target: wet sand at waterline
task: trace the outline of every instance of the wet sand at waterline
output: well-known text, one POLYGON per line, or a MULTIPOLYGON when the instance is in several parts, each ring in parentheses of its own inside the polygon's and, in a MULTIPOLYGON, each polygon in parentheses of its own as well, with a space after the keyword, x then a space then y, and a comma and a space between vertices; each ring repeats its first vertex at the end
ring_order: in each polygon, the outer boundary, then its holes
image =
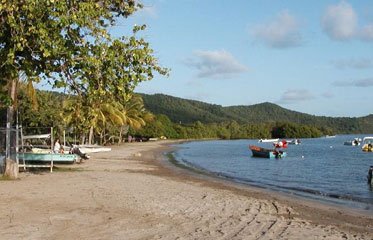
POLYGON ((112 147, 112 151, 92 154, 90 159, 81 164, 67 165, 60 165, 56 171, 49 173, 46 169, 38 172, 20 172, 20 180, 10 181, 0 181, 0 239, 373 239, 373 217, 353 210, 299 199, 273 192, 235 184, 175 167, 166 160, 163 153, 170 148, 171 141, 132 143, 112 147))

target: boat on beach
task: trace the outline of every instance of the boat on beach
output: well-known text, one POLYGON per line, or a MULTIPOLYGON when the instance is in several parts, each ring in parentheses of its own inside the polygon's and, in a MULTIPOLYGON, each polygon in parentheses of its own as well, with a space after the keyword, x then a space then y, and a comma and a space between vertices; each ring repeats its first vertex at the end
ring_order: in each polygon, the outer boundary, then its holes
POLYGON ((18 153, 18 159, 26 163, 31 162, 46 162, 63 163, 73 163, 77 160, 77 156, 75 154, 71 154, 41 153, 26 152, 22 153, 18 153))
POLYGON ((250 145, 249 148, 252 152, 252 156, 254 157, 267 158, 281 158, 286 156, 287 155, 284 151, 276 149, 271 149, 263 148, 258 146, 252 145, 250 145))
POLYGON ((53 151, 53 145, 49 145, 52 141, 51 134, 41 134, 39 135, 29 135, 25 136, 21 135, 21 146, 17 154, 18 167, 26 170, 26 168, 49 168, 52 173, 54 164, 72 164, 85 158, 81 156, 68 151, 61 150, 64 148, 59 149, 59 151, 53 151), (33 145, 33 142, 35 142, 39 145, 33 145))
POLYGON ((73 145, 74 148, 78 148, 82 153, 87 154, 91 153, 106 152, 111 151, 111 149, 110 147, 106 147, 98 145, 73 145))

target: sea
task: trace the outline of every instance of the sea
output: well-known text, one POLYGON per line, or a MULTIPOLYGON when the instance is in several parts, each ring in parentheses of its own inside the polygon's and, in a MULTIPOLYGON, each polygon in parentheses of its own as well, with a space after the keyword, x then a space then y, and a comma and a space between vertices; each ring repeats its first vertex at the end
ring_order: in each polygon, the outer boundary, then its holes
POLYGON ((338 135, 318 138, 300 139, 301 145, 290 145, 285 149, 287 156, 283 158, 275 159, 259 158, 253 157, 248 145, 255 145, 272 149, 274 143, 259 143, 258 139, 194 141, 176 145, 176 150, 172 153, 175 160, 189 168, 237 183, 268 189, 310 199, 357 209, 373 214, 373 187, 367 183, 368 168, 373 165, 373 153, 362 152, 361 146, 344 145, 344 141, 350 141, 356 138, 362 138, 369 135, 338 135))

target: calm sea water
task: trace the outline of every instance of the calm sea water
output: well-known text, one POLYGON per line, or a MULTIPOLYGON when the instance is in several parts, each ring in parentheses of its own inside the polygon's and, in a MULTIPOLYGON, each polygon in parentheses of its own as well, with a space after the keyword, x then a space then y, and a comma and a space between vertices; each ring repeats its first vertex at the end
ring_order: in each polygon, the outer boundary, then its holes
POLYGON ((278 159, 254 158, 248 148, 249 144, 271 148, 273 143, 258 143, 258 140, 234 140, 202 141, 190 142, 178 145, 178 150, 174 152, 175 159, 181 163, 216 175, 233 181, 294 194, 301 196, 363 209, 373 212, 373 188, 367 184, 367 177, 369 166, 373 165, 373 153, 362 152, 361 146, 344 146, 344 141, 352 140, 356 137, 362 138, 367 135, 338 135, 334 138, 301 139, 301 145, 288 145, 286 158, 278 159))

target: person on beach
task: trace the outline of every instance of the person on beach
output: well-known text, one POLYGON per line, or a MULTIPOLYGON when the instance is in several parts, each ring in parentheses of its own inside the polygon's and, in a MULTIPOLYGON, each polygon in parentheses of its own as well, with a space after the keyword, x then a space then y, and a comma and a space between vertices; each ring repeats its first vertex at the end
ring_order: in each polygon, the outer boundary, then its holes
POLYGON ((61 147, 60 142, 61 141, 57 138, 54 144, 54 149, 53 147, 54 153, 55 153, 63 153, 63 149, 61 147), (61 152, 61 148, 62 150, 62 152, 61 152))

